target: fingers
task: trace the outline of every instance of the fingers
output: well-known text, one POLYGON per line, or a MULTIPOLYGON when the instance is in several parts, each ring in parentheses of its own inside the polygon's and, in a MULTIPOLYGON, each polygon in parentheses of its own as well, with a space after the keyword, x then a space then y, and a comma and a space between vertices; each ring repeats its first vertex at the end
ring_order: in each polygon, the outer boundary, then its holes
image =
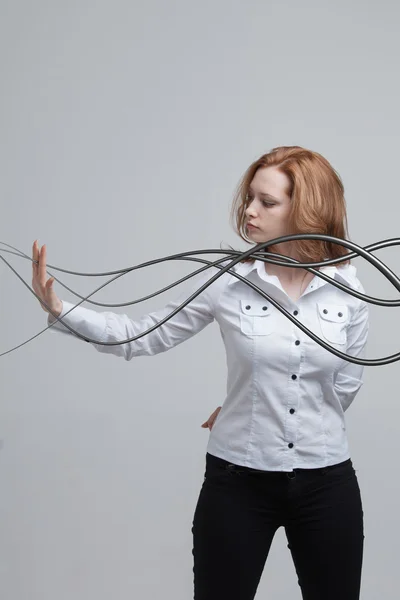
POLYGON ((37 295, 41 307, 46 313, 48 311, 43 304, 44 301, 48 292, 52 293, 52 285, 53 281, 49 282, 46 282, 46 248, 44 245, 41 250, 38 243, 38 240, 35 240, 32 247, 32 285, 33 289, 37 295))
MULTIPOLYGON (((32 257, 33 261, 38 261, 39 257, 38 243, 37 240, 35 240, 32 247, 32 257)), ((37 275, 38 271, 38 266, 36 262, 32 262, 33 276, 37 275)))
POLYGON ((42 286, 45 287, 46 281, 46 264, 47 256, 46 245, 43 245, 40 251, 39 258, 39 267, 38 269, 39 281, 42 286))
POLYGON ((203 428, 207 428, 207 427, 211 430, 214 424, 216 416, 212 417, 211 417, 205 422, 200 426, 203 428))
POLYGON ((203 428, 207 428, 208 426, 210 430, 211 430, 218 415, 222 407, 220 406, 211 414, 208 420, 204 422, 201 426, 203 428))

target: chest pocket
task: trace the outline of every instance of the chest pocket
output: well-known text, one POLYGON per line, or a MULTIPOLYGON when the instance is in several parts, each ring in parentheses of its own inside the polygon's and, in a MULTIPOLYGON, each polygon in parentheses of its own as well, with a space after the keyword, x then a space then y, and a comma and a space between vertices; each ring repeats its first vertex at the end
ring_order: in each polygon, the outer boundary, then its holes
POLYGON ((327 341, 336 344, 346 344, 347 340, 347 327, 349 320, 349 311, 347 305, 320 302, 317 305, 318 317, 322 334, 327 341))
POLYGON ((261 298, 248 300, 242 299, 240 301, 240 328, 243 333, 250 336, 261 335, 270 335, 276 328, 275 307, 266 300, 261 298))

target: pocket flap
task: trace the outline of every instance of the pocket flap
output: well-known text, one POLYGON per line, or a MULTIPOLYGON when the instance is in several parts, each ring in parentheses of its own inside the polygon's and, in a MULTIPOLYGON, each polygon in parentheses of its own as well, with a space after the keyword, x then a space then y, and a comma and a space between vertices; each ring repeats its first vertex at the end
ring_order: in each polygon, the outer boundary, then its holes
POLYGON ((274 307, 269 301, 261 299, 257 301, 251 300, 245 300, 241 299, 240 301, 241 309, 242 313, 251 316, 267 316, 271 314, 274 307))
POLYGON ((348 305, 337 304, 322 302, 318 302, 317 304, 319 316, 323 319, 327 321, 338 323, 346 322, 348 319, 348 305))

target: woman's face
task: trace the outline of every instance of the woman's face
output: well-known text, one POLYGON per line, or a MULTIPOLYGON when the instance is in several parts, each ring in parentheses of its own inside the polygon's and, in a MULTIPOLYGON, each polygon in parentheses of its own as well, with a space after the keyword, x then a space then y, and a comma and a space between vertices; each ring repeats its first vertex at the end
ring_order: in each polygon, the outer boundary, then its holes
MULTIPOLYGON (((290 182, 287 176, 275 167, 264 167, 258 169, 252 180, 248 193, 249 203, 245 211, 246 219, 246 233, 249 239, 258 244, 280 236, 288 235, 288 217, 290 212, 291 200, 285 191, 289 189, 290 182), (257 228, 249 227, 248 224, 252 224, 257 228)), ((282 253, 283 243, 277 246, 282 253)))

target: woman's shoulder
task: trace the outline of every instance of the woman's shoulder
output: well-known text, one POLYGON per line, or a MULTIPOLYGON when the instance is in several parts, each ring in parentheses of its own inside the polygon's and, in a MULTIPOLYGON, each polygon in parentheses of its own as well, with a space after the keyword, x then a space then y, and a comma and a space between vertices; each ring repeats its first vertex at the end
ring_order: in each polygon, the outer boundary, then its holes
MULTIPOLYGON (((338 275, 342 277, 342 283, 343 283, 352 289, 362 294, 367 295, 363 285, 360 280, 357 273, 357 268, 351 264, 346 264, 336 268, 338 275)), ((362 310, 364 310, 365 318, 368 319, 369 310, 367 301, 355 296, 344 290, 343 289, 340 293, 344 295, 343 301, 350 309, 354 314, 362 310)))
POLYGON ((344 279, 347 284, 354 289, 363 291, 364 289, 357 272, 357 267, 351 263, 346 263, 336 267, 338 275, 343 279, 344 279))
MULTIPOLYGON (((211 265, 195 277, 194 284, 198 286, 204 284, 216 275, 218 276, 204 291, 215 299, 215 298, 219 296, 222 290, 234 276, 227 270, 221 274, 221 270, 229 265, 232 259, 227 259, 216 265, 211 265)), ((229 269, 235 272, 238 265, 235 265, 229 269)))

